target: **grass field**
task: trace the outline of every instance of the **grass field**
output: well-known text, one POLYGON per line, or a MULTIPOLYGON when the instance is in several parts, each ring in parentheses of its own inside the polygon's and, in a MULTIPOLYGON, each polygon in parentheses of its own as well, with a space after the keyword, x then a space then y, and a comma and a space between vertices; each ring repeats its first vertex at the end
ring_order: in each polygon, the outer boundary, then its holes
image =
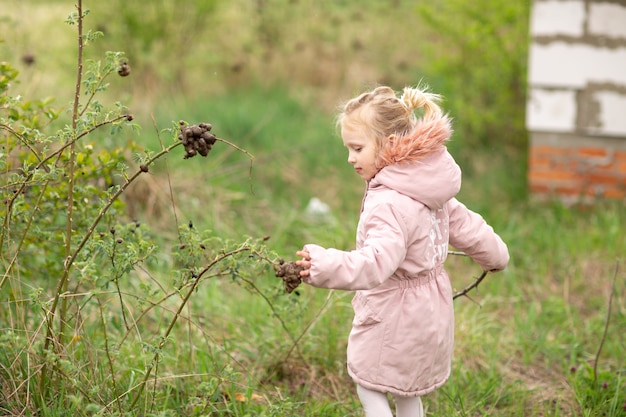
MULTIPOLYGON (((102 129, 84 140, 93 149, 123 147, 130 142, 154 152, 175 139, 166 129, 182 119, 190 123, 211 122, 215 134, 254 155, 251 172, 249 155, 218 142, 207 158, 184 159, 180 146, 158 161, 125 192, 118 216, 105 217, 90 248, 75 266, 68 290, 60 297, 68 303, 67 327, 60 337, 64 342, 53 352, 44 352, 45 316, 55 295, 62 256, 28 248, 19 273, 8 267, 17 239, 5 244, 2 259, 7 272, 0 288, 0 415, 303 416, 362 416, 354 387, 345 370, 345 347, 352 319, 351 293, 300 287, 297 293, 286 295, 267 260, 280 256, 290 260, 302 245, 309 242, 351 250, 364 185, 347 164, 345 151, 334 129, 333 108, 369 76, 381 81, 385 74, 376 63, 341 90, 330 88, 343 82, 331 77, 330 87, 317 97, 315 84, 271 86, 254 83, 218 88, 212 92, 141 96, 138 91, 155 80, 142 79, 126 92, 116 79, 104 101, 125 98, 142 128, 139 134, 124 129, 117 137, 102 129), (194 284, 186 272, 211 264, 216 259, 223 259, 194 284), (328 205, 328 214, 312 215, 306 208, 314 197, 328 205), (148 255, 122 272, 130 254, 148 255), (117 239, 122 239, 125 250, 108 252, 117 239), (48 267, 49 274, 31 272, 35 265, 48 267), (246 251, 221 258, 242 248, 246 240, 246 251), (47 378, 40 378, 43 367, 49 370, 47 378)), ((626 212, 622 201, 603 201, 591 206, 564 206, 556 202, 537 202, 525 192, 526 149, 501 142, 496 137, 477 148, 463 130, 457 131, 449 148, 465 172, 460 200, 483 215, 509 245, 511 264, 503 273, 489 274, 479 288, 456 300, 456 340, 452 377, 441 389, 423 399, 428 416, 626 416, 626 238, 626 212)), ((47 74, 22 67, 20 94, 42 97, 52 93, 64 104, 72 98, 72 74, 47 74)), ((69 9, 65 3, 40 4, 31 16, 43 31, 27 35, 17 26, 9 26, 20 42, 2 45, 7 57, 18 61, 22 45, 45 36, 41 33, 56 27, 56 15, 69 9)), ((447 266, 456 290, 461 290, 477 277, 481 270, 466 257, 450 255, 447 266)), ((292 27, 315 6, 305 2, 308 9, 292 9, 292 27)), ((410 2, 398 2, 392 16, 406 18, 410 2)), ((323 11, 341 19, 349 11, 327 4, 323 11)), ((1 184, 5 197, 13 191, 8 168, 1 184)), ((70 52, 58 60, 58 68, 72 67, 70 52)), ((13 11, 33 11, 21 2, 7 2, 13 11)), ((366 34, 367 43, 385 32, 382 26, 366 34)), ((221 23, 238 22, 241 15, 220 15, 221 23)), ((52 55, 42 53, 40 64, 54 67, 52 55)), ((126 151, 129 167, 137 165, 131 151, 126 151)), ((279 13, 264 16, 270 24, 280 18, 279 13)), ((72 48, 62 43, 55 48, 57 54, 72 48)), ((412 70, 405 70, 396 79, 400 84, 412 70)), ((20 224, 2 233, 13 237, 20 224)), ((320 30, 320 38, 337 36, 320 30)), ((10 143, 11 135, 2 133, 3 142, 10 143)), ((381 25, 386 19, 371 11, 381 25)), ((64 117, 51 129, 63 127, 64 117)))

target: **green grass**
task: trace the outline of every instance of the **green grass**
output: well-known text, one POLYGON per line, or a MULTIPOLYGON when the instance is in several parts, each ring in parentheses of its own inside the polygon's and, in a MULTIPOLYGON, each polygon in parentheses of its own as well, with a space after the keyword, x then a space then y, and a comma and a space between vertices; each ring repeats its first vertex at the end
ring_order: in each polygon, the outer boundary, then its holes
MULTIPOLYGON (((497 150, 460 159, 468 163, 461 199, 484 216, 508 243, 512 257, 510 267, 502 273, 490 276, 471 297, 457 300, 457 339, 453 377, 441 391, 424 399, 432 415, 570 416, 585 412, 587 401, 580 402, 579 392, 590 390, 594 396, 603 392, 569 368, 583 369, 595 360, 607 316, 607 306, 615 264, 626 248, 622 235, 626 218, 620 202, 607 202, 580 208, 534 202, 512 192, 524 188, 524 177, 510 175, 513 162, 515 174, 523 174, 524 161, 497 150), (488 170, 480 164, 489 159, 488 170)), ((313 242, 347 249, 351 248, 362 187, 344 167, 344 150, 332 131, 332 115, 305 110, 279 91, 248 90, 244 95, 232 94, 215 101, 178 107, 187 121, 212 121, 216 132, 255 154, 251 194, 245 156, 217 146, 207 160, 170 161, 170 176, 174 184, 182 178, 209 176, 204 185, 183 196, 196 198, 199 209, 212 199, 220 202, 207 216, 195 211, 192 220, 221 233, 269 235, 268 246, 286 258, 304 243, 313 242), (335 219, 320 223, 307 219, 303 211, 310 197, 319 196, 331 205, 335 219), (227 178, 219 178, 222 169, 229 173, 227 178), (303 132, 304 137, 294 138, 294 132, 303 132)), ((323 415, 345 415, 356 408, 354 393, 345 372, 344 349, 351 316, 349 294, 302 288, 299 297, 278 296, 271 302, 290 318, 287 326, 296 334, 306 333, 298 344, 303 357, 293 357, 288 363, 276 364, 273 360, 292 346, 264 300, 234 284, 216 280, 203 286, 194 304, 203 306, 195 315, 223 345, 223 350, 241 361, 250 388, 262 392, 275 385, 289 391, 293 402, 307 401, 312 416, 326 403, 335 404, 336 410, 323 415)), ((623 385, 624 341, 624 289, 622 268, 617 282, 608 335, 602 349, 598 366, 614 389, 623 385)), ((448 262, 455 288, 459 289, 470 283, 479 271, 470 261, 454 257, 448 262)), ((609 398, 596 410, 606 410, 610 401, 624 402, 623 394, 609 398)), ((259 285, 274 286, 270 273, 259 278, 259 285)), ((453 152, 466 153, 461 142, 453 152)), ((186 210, 191 206, 180 200, 179 207, 186 210)), ((606 415, 621 415, 618 408, 606 415)))
MULTIPOLYGON (((314 20, 305 32, 319 35, 318 54, 292 53, 300 38, 286 36, 286 60, 271 62, 274 77, 290 80, 275 87, 275 79, 235 88, 231 77, 219 88, 208 82, 193 95, 186 91, 161 98, 136 96, 138 88, 150 85, 148 76, 125 88, 117 78, 107 99, 126 98, 143 129, 138 137, 128 131, 119 139, 100 131, 88 139, 94 148, 135 142, 155 152, 175 139, 166 130, 179 120, 212 123, 216 134, 254 155, 251 175, 249 156, 219 142, 207 157, 184 160, 181 146, 155 164, 124 196, 128 218, 106 219, 102 240, 111 239, 107 229, 114 224, 132 251, 144 236, 159 246, 152 256, 115 284, 91 285, 89 280, 107 275, 109 268, 90 271, 88 262, 80 263, 67 297, 70 312, 68 334, 57 355, 41 353, 44 313, 49 307, 57 276, 12 276, 0 291, 0 414, 76 415, 295 416, 361 416, 353 384, 345 371, 345 349, 352 318, 351 293, 300 287, 297 294, 286 295, 268 264, 246 255, 224 261, 222 274, 201 280, 163 346, 158 345, 185 293, 175 290, 190 259, 204 266, 225 247, 231 249, 248 237, 288 260, 305 242, 351 250, 364 186, 346 162, 345 150, 335 132, 332 109, 368 77, 361 73, 349 82, 338 77, 366 56, 354 51, 342 62, 324 48, 338 38, 315 26, 330 17, 344 24, 347 41, 371 42, 385 32, 384 21, 372 8, 355 15, 349 8, 309 5, 312 9, 292 9, 295 24, 281 29, 290 34, 301 15, 312 15, 314 20), (307 204, 315 196, 330 206, 330 216, 317 218, 306 213, 307 204), (51 398, 41 400, 38 373, 44 360, 51 370, 48 376, 51 398), (322 94, 309 77, 320 68, 333 70, 322 94), (148 369, 152 374, 135 405, 131 404, 148 369), (361 35, 353 21, 372 24, 372 30, 361 35), (200 241, 210 249, 197 251, 200 241)), ((429 416, 625 416, 626 296, 624 265, 626 217, 622 201, 602 202, 583 208, 534 201, 526 193, 526 151, 518 146, 489 143, 479 148, 457 131, 449 148, 465 172, 460 200, 483 215, 508 244, 512 257, 508 270, 489 276, 469 297, 456 300, 456 341, 452 377, 441 389, 423 399, 429 416)), ((380 72, 370 79, 383 80, 387 75, 400 84, 416 71, 402 63, 409 54, 392 49, 388 39, 368 52, 388 58, 359 69, 366 74, 389 64, 406 69, 391 75, 380 72)), ((447 264, 455 288, 461 290, 481 272, 469 259, 452 255, 447 264)), ((26 95, 39 88, 46 92, 71 91, 55 78, 40 76, 20 85, 26 95)), ((38 6, 31 17, 46 28, 55 27, 43 11, 59 12, 59 6, 38 6)), ((29 42, 24 37, 2 49, 17 57, 29 42)), ((54 52, 66 52, 60 67, 72 66, 67 44, 49 46, 54 52)), ((393 15, 410 21, 409 3, 400 2, 393 15)), ((187 80, 196 83, 206 74, 192 73, 187 80)), ((246 19, 248 11, 230 18, 235 22, 246 19)), ((275 23, 279 16, 270 13, 264 23, 275 23)), ((253 56, 252 65, 262 67, 263 61, 253 56)), ((225 42, 247 39, 247 32, 225 42)), ((10 7, 23 11, 19 2, 9 2, 10 7)), ((11 20, 11 34, 21 33, 11 20)))
MULTIPOLYGON (((467 156, 462 200, 482 213, 508 243, 512 258, 509 269, 491 276, 468 298, 456 300, 456 344, 452 378, 441 390, 424 398, 429 415, 472 416, 525 416, 622 415, 625 311, 624 266, 620 264, 607 336, 599 357, 597 382, 588 376, 602 339, 615 263, 626 250, 623 233, 626 217, 620 202, 602 202, 592 207, 568 208, 556 203, 537 203, 509 192, 523 188, 524 177, 510 175, 512 159, 503 152, 467 156), (488 158, 489 170, 480 166, 488 158)), ((169 120, 210 121, 218 135, 255 154, 251 179, 248 157, 219 142, 207 158, 182 159, 182 149, 177 149, 151 171, 149 192, 162 196, 151 210, 139 209, 135 216, 162 244, 159 254, 121 285, 129 315, 139 326, 114 353, 117 391, 133 390, 154 355, 152 348, 179 302, 175 296, 159 304, 154 313, 140 318, 143 307, 132 297, 159 300, 145 292, 170 287, 172 277, 163 276, 178 249, 168 238, 191 219, 197 230, 226 239, 271 236, 264 244, 281 256, 292 258, 295 251, 308 241, 346 249, 351 249, 363 186, 346 165, 344 151, 332 128, 333 116, 301 105, 280 90, 253 89, 207 102, 178 103, 156 113, 156 120, 166 126, 169 120), (308 218, 305 212, 307 201, 315 195, 330 204, 332 215, 329 219, 308 218), (174 189, 175 217, 169 193, 169 185, 174 189)), ((248 278, 252 284, 226 276, 203 280, 159 357, 158 367, 139 406, 148 414, 219 415, 359 415, 359 406, 345 368, 345 345, 352 317, 350 294, 302 287, 297 295, 285 295, 270 269, 260 269, 248 278)), ((81 338, 68 346, 69 361, 56 377, 59 406, 41 410, 42 415, 59 415, 61 408, 73 414, 92 408, 64 375, 88 382, 88 391, 110 390, 110 373, 103 355, 106 343, 115 344, 126 332, 113 289, 99 295, 101 310, 86 299, 81 299, 95 324, 107 317, 107 341, 98 325, 76 329, 81 338)), ((32 310, 24 303, 23 319, 3 313, 3 344, 8 355, 1 363, 15 379, 2 388, 5 396, 33 369, 23 364, 19 375, 14 360, 33 354, 23 350, 23 337, 39 319, 35 303, 32 310)), ((455 288, 462 289, 478 275, 479 269, 467 259, 454 256, 447 262, 455 288)), ((156 149, 158 141, 155 130, 145 127, 138 141, 156 149)), ((465 154, 463 143, 457 143, 454 153, 465 154)))

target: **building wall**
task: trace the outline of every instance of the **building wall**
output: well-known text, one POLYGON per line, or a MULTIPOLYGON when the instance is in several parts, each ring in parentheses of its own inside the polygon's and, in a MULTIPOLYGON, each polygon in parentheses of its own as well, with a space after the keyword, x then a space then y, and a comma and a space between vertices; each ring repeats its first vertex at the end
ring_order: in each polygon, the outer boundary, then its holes
POLYGON ((532 41, 529 54, 529 92, 526 121, 530 136, 530 154, 528 178, 531 193, 536 196, 547 197, 555 196, 567 201, 588 200, 599 198, 614 198, 626 200, 626 0, 534 0, 530 23, 532 41))

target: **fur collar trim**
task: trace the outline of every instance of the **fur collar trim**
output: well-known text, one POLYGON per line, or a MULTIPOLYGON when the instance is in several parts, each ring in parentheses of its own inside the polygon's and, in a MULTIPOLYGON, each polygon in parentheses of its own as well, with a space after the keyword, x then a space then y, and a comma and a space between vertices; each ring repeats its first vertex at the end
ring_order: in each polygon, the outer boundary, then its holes
POLYGON ((452 133, 451 122, 447 115, 437 114, 431 116, 427 119, 420 120, 413 131, 407 135, 385 144, 379 153, 377 163, 380 168, 397 163, 406 162, 412 162, 421 159, 425 156, 439 149, 449 140, 452 133))

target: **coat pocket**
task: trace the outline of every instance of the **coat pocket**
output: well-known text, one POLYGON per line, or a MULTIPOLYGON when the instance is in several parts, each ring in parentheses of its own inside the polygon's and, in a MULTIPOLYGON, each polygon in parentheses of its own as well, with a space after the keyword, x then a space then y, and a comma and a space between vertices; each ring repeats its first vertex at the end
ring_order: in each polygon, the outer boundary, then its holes
POLYGON ((355 314, 353 322, 353 326, 367 326, 376 324, 381 322, 383 320, 369 307, 367 297, 359 292, 358 291, 352 300, 352 305, 355 314))

